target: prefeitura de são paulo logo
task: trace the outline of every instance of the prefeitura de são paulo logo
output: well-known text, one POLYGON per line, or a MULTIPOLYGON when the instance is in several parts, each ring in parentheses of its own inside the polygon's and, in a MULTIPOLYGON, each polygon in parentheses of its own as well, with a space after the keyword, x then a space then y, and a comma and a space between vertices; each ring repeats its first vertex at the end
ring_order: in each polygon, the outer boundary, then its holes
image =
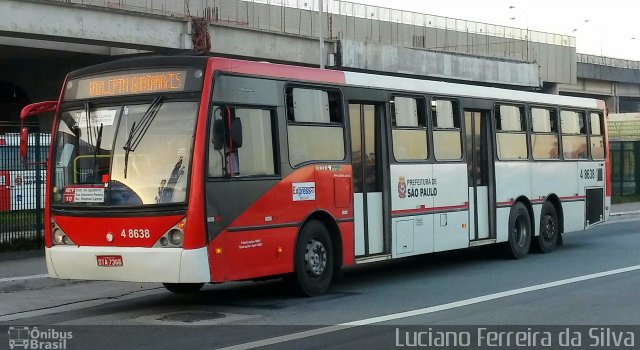
POLYGON ((37 327, 19 326, 10 326, 8 331, 9 339, 9 349, 66 349, 68 345, 68 341, 72 339, 73 335, 71 331, 58 331, 54 329, 39 330, 37 327))
POLYGON ((406 196, 406 184, 405 177, 401 176, 399 177, 398 188, 398 194, 399 198, 405 198, 406 196))

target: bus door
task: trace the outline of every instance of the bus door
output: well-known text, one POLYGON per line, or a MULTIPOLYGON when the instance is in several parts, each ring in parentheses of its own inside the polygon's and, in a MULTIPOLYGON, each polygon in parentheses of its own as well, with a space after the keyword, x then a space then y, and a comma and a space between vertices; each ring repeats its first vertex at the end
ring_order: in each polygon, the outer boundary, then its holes
POLYGON ((355 256, 366 256, 384 253, 385 247, 383 219, 383 207, 381 153, 383 131, 381 132, 383 118, 378 115, 384 110, 378 105, 359 103, 349 103, 349 113, 351 134, 354 208, 355 256))
POLYGON ((491 127, 490 129, 491 111, 487 110, 465 110, 466 142, 468 172, 469 194, 469 229, 470 241, 493 238, 492 229, 492 214, 495 210, 492 205, 494 196, 492 193, 493 187, 493 163, 492 150, 490 141, 491 127))

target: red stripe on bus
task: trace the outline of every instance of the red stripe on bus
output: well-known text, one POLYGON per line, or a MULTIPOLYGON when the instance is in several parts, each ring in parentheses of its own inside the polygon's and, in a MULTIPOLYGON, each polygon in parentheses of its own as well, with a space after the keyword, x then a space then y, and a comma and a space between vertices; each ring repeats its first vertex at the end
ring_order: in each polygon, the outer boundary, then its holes
POLYGON ((564 199, 564 201, 581 200, 586 199, 586 196, 581 196, 577 195, 579 196, 575 196, 559 197, 559 198, 562 202, 564 199))
MULTIPOLYGON (((207 245, 205 221, 205 191, 204 178, 206 173, 204 168, 206 156, 206 147, 208 138, 207 131, 207 120, 212 84, 212 79, 204 79, 201 102, 199 108, 195 134, 195 139, 193 151, 191 176, 189 188, 189 202, 187 214, 183 247, 187 249, 201 248, 207 245)), ((210 77, 213 73, 211 67, 207 67, 204 77, 210 77)))
POLYGON ((608 133, 608 112, 605 105, 604 111, 605 109, 604 126, 604 134, 605 154, 605 169, 606 175, 605 180, 605 194, 608 198, 612 196, 612 175, 611 170, 610 151, 608 133))
POLYGON ((468 209, 468 204, 462 204, 464 205, 448 206, 435 207, 423 208, 409 209, 393 210, 391 215, 412 214, 416 214, 427 213, 435 211, 443 211, 464 209, 468 209))
POLYGON ((208 68, 229 72, 270 77, 293 79, 298 80, 339 84, 345 84, 346 81, 344 72, 332 70, 304 67, 292 66, 262 62, 244 61, 222 58, 212 58, 209 62, 208 68))

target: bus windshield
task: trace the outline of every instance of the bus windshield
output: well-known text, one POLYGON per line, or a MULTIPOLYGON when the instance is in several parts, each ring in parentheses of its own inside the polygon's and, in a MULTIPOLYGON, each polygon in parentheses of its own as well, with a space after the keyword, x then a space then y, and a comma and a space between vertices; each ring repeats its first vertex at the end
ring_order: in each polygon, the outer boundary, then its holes
POLYGON ((163 102, 158 98, 150 103, 115 105, 92 107, 88 104, 81 108, 61 112, 56 135, 52 163, 53 170, 52 205, 91 206, 134 206, 179 203, 186 202, 188 180, 198 103, 177 101, 163 102))

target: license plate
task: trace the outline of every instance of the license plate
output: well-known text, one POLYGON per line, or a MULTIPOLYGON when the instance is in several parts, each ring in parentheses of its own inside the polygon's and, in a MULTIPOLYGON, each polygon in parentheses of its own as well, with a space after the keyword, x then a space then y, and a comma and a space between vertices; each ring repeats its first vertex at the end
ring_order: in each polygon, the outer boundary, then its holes
POLYGON ((122 256, 116 255, 113 255, 109 256, 97 256, 97 264, 98 266, 107 267, 119 267, 123 266, 123 261, 122 256))

